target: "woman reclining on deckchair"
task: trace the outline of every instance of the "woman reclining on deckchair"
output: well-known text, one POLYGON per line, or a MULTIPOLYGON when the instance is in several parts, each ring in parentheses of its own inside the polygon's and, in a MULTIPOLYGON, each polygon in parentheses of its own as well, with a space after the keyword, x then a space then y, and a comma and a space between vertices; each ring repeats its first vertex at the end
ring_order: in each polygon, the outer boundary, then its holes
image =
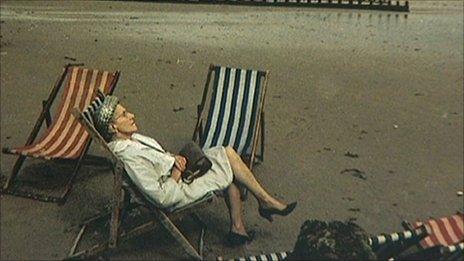
POLYGON ((96 111, 94 115, 95 127, 108 143, 109 146, 122 161, 127 172, 131 179, 154 204, 162 208, 180 208, 201 198, 211 191, 225 190, 227 204, 231 220, 231 228, 227 238, 230 245, 240 245, 252 240, 253 235, 245 230, 241 214, 242 203, 237 185, 242 183, 254 196, 258 202, 260 215, 272 222, 274 214, 285 216, 291 213, 296 206, 296 202, 289 204, 285 204, 272 197, 260 184, 232 147, 214 147, 203 151, 212 162, 212 168, 205 174, 189 184, 184 183, 181 178, 181 174, 185 169, 186 161, 184 157, 166 152, 157 141, 151 138, 137 133, 138 129, 134 115, 126 110, 118 101, 116 96, 106 96, 103 103, 96 111))

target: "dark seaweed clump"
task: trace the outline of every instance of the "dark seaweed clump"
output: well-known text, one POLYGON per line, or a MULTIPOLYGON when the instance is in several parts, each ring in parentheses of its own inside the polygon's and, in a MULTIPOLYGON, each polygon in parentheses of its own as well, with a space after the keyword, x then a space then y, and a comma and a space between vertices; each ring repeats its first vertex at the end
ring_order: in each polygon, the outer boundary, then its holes
POLYGON ((352 222, 330 221, 330 222, 315 220, 307 220, 302 226, 296 243, 293 252, 289 255, 287 260, 375 260, 376 256, 372 250, 367 244, 368 237, 362 228, 352 222))

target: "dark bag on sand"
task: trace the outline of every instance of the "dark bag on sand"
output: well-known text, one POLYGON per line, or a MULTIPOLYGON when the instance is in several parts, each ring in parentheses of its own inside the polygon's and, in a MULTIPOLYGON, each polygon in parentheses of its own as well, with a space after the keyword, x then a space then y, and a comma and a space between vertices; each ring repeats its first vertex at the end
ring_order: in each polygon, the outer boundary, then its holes
POLYGON ((183 182, 189 184, 193 182, 196 178, 200 177, 206 173, 211 167, 212 163, 206 156, 202 150, 199 145, 193 142, 189 142, 183 147, 178 154, 186 158, 187 162, 186 166, 186 170, 182 174, 182 178, 183 182))

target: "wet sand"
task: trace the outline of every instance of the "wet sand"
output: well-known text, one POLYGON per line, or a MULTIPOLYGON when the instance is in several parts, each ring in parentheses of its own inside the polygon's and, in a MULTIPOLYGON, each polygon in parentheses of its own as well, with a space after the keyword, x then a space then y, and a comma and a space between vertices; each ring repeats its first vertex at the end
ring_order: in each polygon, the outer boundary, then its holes
MULTIPOLYGON (((463 189, 463 4, 457 0, 437 3, 412 1, 410 14, 368 11, 229 6, 183 5, 142 2, 42 1, 1 1, 1 56, 0 67, 1 97, 1 146, 16 146, 24 143, 61 68, 71 57, 87 67, 121 71, 121 78, 115 92, 136 116, 143 133, 154 136, 171 151, 177 151, 191 136, 196 119, 196 105, 200 101, 209 63, 270 71, 266 106, 266 134, 265 161, 254 172, 270 192, 287 201, 298 200, 299 204, 294 213, 271 224, 259 217, 256 203, 252 198, 245 203, 246 225, 257 232, 254 242, 242 248, 227 248, 222 243, 228 229, 228 217, 225 204, 219 201, 200 212, 209 224, 206 239, 206 257, 211 260, 220 255, 228 257, 288 250, 292 248, 301 224, 308 218, 354 220, 370 234, 387 233, 401 230, 401 221, 443 216, 463 208, 462 199, 455 194, 463 189), (359 169, 363 174, 357 175, 346 169, 359 169)), ((77 232, 71 226, 102 209, 111 199, 112 174, 103 167, 84 166, 66 205, 61 206, 1 195, 1 259, 60 259, 65 257, 77 232)), ((114 259, 174 259, 185 258, 177 244, 162 229, 129 242, 108 256, 114 259)), ((31 159, 23 176, 32 179, 41 170, 64 173, 52 167, 31 159)), ((16 157, 1 154, 1 174, 9 176, 16 157)), ((196 238, 194 226, 187 219, 179 223, 192 239, 196 238)), ((101 155, 101 151, 93 144, 90 154, 101 155)))

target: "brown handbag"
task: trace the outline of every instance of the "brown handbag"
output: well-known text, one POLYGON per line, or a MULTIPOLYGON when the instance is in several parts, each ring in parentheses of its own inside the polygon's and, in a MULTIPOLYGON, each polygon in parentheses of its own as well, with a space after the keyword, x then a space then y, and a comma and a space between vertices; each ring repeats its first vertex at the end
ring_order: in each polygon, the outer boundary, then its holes
POLYGON ((180 155, 186 158, 187 162, 186 166, 186 170, 182 173, 181 177, 184 183, 190 184, 197 178, 202 176, 212 167, 212 163, 206 156, 202 150, 199 145, 193 142, 189 142, 180 150, 179 155, 180 155))

